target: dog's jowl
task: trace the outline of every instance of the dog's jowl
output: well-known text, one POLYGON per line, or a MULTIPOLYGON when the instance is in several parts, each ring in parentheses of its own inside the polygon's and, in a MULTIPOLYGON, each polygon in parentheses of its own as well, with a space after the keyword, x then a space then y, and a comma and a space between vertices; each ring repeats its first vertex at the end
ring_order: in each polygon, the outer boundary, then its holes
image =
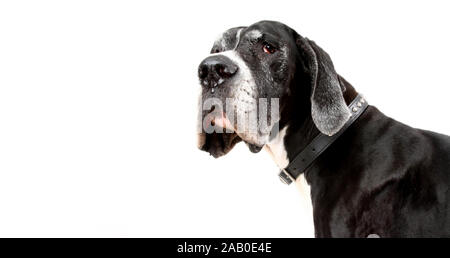
POLYGON ((198 75, 202 92, 199 99, 198 134, 198 147, 217 158, 226 154, 240 141, 244 141, 252 152, 258 152, 263 148, 270 153, 281 170, 280 179, 287 184, 304 177, 310 188, 316 237, 450 237, 450 136, 412 128, 388 117, 373 106, 342 77, 336 73, 329 55, 314 42, 298 34, 286 25, 271 21, 262 21, 247 27, 238 27, 227 30, 214 43, 210 53, 198 66, 198 75))

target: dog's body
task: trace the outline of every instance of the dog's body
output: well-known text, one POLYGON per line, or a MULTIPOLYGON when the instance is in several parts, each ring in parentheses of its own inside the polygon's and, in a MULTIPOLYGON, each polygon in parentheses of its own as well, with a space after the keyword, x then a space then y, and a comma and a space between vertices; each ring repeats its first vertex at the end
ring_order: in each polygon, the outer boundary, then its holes
MULTIPOLYGON (((315 229, 316 237, 366 237, 373 233, 383 237, 435 237, 450 236, 450 171, 450 137, 427 131, 418 130, 398 122, 386 116, 373 106, 369 106, 359 119, 324 152, 305 173, 305 177, 311 188, 315 229)), ((287 132, 285 138, 288 159, 292 160, 297 150, 306 145, 312 139, 302 138, 299 128, 291 128, 287 132)))
MULTIPOLYGON (((316 237, 366 237, 373 234, 383 237, 450 237, 450 137, 409 127, 386 116, 373 106, 369 106, 355 122, 328 148, 317 158, 304 174, 311 190, 315 231, 316 237)), ((230 64, 239 64, 234 72, 225 74, 226 83, 210 92, 211 70, 208 75, 200 74, 201 81, 205 88, 201 97, 233 97, 240 100, 243 96, 235 93, 245 90, 246 96, 280 98, 280 117, 278 121, 280 132, 276 135, 259 135, 254 137, 234 131, 230 134, 200 134, 199 147, 217 157, 225 154, 240 140, 245 141, 254 153, 264 147, 274 158, 280 168, 284 168, 320 133, 332 135, 339 131, 350 115, 346 107, 358 94, 352 86, 336 73, 327 54, 311 41, 300 36, 287 26, 274 22, 260 22, 247 28, 243 27, 231 29, 213 47, 213 57, 223 54, 230 64), (266 35, 271 40, 278 38, 278 46, 267 46, 266 35), (251 78, 243 77, 242 64, 251 78), (258 38, 265 38, 261 45, 256 44, 258 38), (261 46, 265 54, 257 52, 261 46)), ((233 124, 217 119, 219 126, 231 128, 233 124)), ((234 103, 238 110, 243 110, 238 101, 234 103)), ((201 112, 202 118, 210 112, 201 112)), ((225 71, 232 69, 227 64, 225 71)), ((199 69, 207 69, 201 65, 199 69)))

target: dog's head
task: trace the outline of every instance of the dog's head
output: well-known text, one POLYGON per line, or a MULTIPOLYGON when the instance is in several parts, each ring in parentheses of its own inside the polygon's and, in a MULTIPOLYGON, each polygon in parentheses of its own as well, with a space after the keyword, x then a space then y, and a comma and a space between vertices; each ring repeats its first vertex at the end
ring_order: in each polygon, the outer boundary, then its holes
POLYGON ((337 75, 329 56, 313 42, 297 34, 294 30, 283 24, 271 21, 262 21, 247 27, 238 27, 227 30, 214 43, 209 56, 201 62, 197 71, 202 89, 199 110, 199 148, 216 157, 226 154, 240 141, 246 142, 252 152, 258 152, 280 128, 286 125, 294 115, 300 120, 310 117, 321 132, 328 135, 336 133, 348 120, 350 113, 344 100, 337 75))

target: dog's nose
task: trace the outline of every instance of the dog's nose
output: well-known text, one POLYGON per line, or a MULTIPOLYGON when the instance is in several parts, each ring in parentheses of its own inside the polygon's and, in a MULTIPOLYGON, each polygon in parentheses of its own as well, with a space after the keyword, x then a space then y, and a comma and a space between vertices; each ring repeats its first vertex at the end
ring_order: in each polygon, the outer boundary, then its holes
POLYGON ((238 70, 238 65, 234 64, 232 60, 225 56, 221 55, 217 55, 215 56, 211 56, 202 61, 198 69, 198 75, 201 82, 204 86, 212 87, 212 88, 217 86, 221 84, 234 75, 238 70))

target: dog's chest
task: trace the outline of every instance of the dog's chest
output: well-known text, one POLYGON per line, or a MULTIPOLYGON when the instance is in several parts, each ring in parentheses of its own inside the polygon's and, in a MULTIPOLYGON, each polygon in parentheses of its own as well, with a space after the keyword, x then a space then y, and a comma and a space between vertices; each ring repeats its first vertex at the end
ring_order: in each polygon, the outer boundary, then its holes
MULTIPOLYGON (((287 126, 280 131, 278 135, 274 138, 267 144, 264 147, 269 154, 280 169, 286 168, 289 163, 287 152, 284 143, 284 139, 286 134, 287 126)), ((310 187, 305 178, 303 174, 299 177, 298 177, 295 183, 300 193, 300 205, 301 205, 304 217, 309 221, 309 225, 313 225, 313 212, 310 191, 310 187)))
POLYGON ((269 154, 280 169, 286 168, 288 166, 289 162, 286 149, 284 143, 284 139, 286 134, 287 128, 287 126, 281 130, 271 141, 264 146, 264 147, 269 154))

